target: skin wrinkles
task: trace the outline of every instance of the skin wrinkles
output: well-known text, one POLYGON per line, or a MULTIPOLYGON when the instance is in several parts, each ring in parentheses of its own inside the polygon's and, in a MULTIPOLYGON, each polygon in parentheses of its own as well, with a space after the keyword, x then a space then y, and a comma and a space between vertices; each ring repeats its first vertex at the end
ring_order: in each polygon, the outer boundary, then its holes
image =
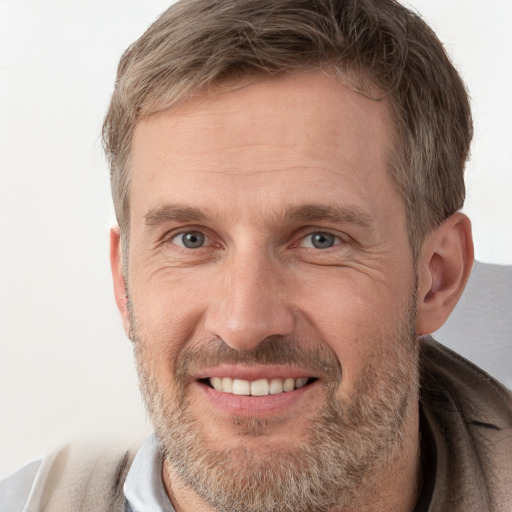
MULTIPOLYGON (((281 265, 281 272, 289 269, 288 277, 294 279, 293 272, 301 272, 304 265, 312 265, 324 268, 332 266, 335 273, 337 269, 344 267, 366 274, 375 283, 387 283, 386 269, 379 270, 379 264, 385 252, 363 248, 356 242, 351 240, 321 251, 314 249, 298 247, 298 242, 287 243, 284 249, 269 249, 269 253, 273 255, 274 265, 281 265)), ((229 257, 224 254, 227 250, 216 241, 211 243, 215 246, 192 250, 183 249, 179 247, 172 248, 171 241, 164 243, 161 238, 171 235, 164 235, 155 241, 147 257, 147 270, 155 272, 155 277, 161 278, 168 274, 171 280, 179 277, 174 272, 177 267, 189 268, 194 272, 198 272, 197 265, 222 264, 223 259, 229 257), (154 266, 150 263, 154 260, 154 266)), ((337 232, 331 228, 319 226, 306 228, 303 233, 294 233, 294 240, 299 240, 306 234, 316 231, 337 232)), ((211 237, 210 229, 205 229, 201 226, 191 226, 190 230, 203 230, 211 237)), ((245 252, 257 252, 257 248, 252 248, 245 252)), ((236 250, 228 247, 228 252, 236 250)), ((339 236, 344 237, 343 233, 339 232, 339 236)), ((250 253, 247 259, 252 259, 250 253)), ((149 272, 146 278, 151 278, 149 272)))
MULTIPOLYGON (((284 207, 282 212, 273 216, 271 221, 265 222, 284 231, 283 225, 292 224, 278 241, 285 246, 293 248, 301 254, 292 256, 307 263, 338 266, 349 264, 354 257, 351 253, 353 244, 360 250, 361 239, 373 237, 374 224, 369 214, 357 206, 343 207, 332 205, 307 205, 284 207), (341 247, 336 246, 330 249, 320 252, 316 250, 299 247, 298 241, 302 235, 308 237, 308 233, 323 230, 342 238, 341 247), (328 222, 328 226, 318 225, 300 229, 298 234, 294 225, 328 222)), ((176 247, 170 252, 172 244, 169 240, 172 236, 166 232, 160 236, 160 229, 156 233, 153 249, 157 252, 162 244, 166 262, 173 265, 189 266, 218 262, 222 255, 218 254, 219 249, 223 249, 226 244, 209 228, 205 229, 202 225, 180 226, 192 222, 202 222, 216 225, 208 219, 209 214, 198 209, 179 205, 167 205, 150 210, 144 217, 148 227, 165 229, 173 224, 179 225, 173 231, 195 230, 205 233, 213 247, 204 247, 190 251, 190 256, 187 260, 187 249, 176 247)), ((279 252, 284 249, 273 249, 279 252)))
MULTIPOLYGON (((345 268, 364 273, 375 282, 387 283, 385 270, 380 270, 376 264, 383 255, 382 253, 369 254, 352 241, 344 241, 328 249, 321 250, 305 247, 300 247, 299 243, 305 235, 308 239, 310 232, 318 232, 337 233, 331 228, 309 227, 293 237, 295 241, 281 249, 267 249, 274 267, 279 267, 281 272, 287 271, 289 277, 293 279, 293 274, 302 272, 304 266, 315 266, 322 270, 332 266, 334 273, 341 268, 345 268)), ((147 258, 147 271, 154 272, 154 276, 160 278, 167 273, 172 279, 179 278, 175 273, 176 268, 188 269, 196 273, 200 271, 199 266, 208 265, 223 265, 232 258, 227 253, 237 252, 248 260, 256 261, 251 255, 258 252, 258 247, 243 249, 231 248, 225 249, 218 241, 210 242, 211 246, 204 247, 199 249, 189 249, 173 246, 172 242, 159 239, 151 249, 147 258)), ((176 232, 201 230, 207 234, 211 231, 200 226, 191 226, 191 229, 177 229, 176 232)), ((165 238, 171 238, 176 235, 165 234, 165 238)), ((327 278, 327 275, 318 274, 320 278, 327 278)), ((343 232, 336 236, 344 237, 343 232)), ((148 272, 147 277, 152 277, 148 272)))
MULTIPOLYGON (((345 240, 349 239, 359 245, 368 245, 374 234, 374 222, 369 214, 356 205, 349 206, 306 204, 282 208, 282 212, 274 214, 270 212, 269 219, 263 217, 262 221, 273 229, 278 229, 284 232, 288 223, 292 226, 285 231, 291 231, 291 235, 282 235, 283 243, 290 243, 289 238, 297 237, 295 226, 300 226, 302 231, 312 230, 331 232, 345 240)), ((194 230, 211 232, 215 230, 214 225, 230 222, 226 217, 219 220, 211 219, 212 215, 197 208, 191 208, 184 205, 176 205, 170 204, 151 209, 144 217, 146 225, 150 228, 166 228, 176 224, 173 230, 194 230), (187 226, 188 222, 197 225, 187 226)), ((166 235, 159 236, 161 231, 157 229, 158 241, 166 235)))
MULTIPOLYGON (((262 165, 262 168, 254 171, 246 171, 240 172, 235 168, 230 166, 227 162, 222 169, 210 168, 206 165, 201 169, 196 169, 189 171, 195 173, 199 176, 207 174, 213 174, 235 176, 251 176, 255 177, 267 174, 274 175, 280 173, 285 176, 289 176, 290 174, 300 170, 316 169, 319 171, 328 171, 329 169, 320 167, 322 165, 297 165, 286 168, 279 167, 279 169, 275 167, 275 163, 269 158, 269 164, 265 165, 262 165)), ((254 147, 259 147, 255 145, 254 147)))

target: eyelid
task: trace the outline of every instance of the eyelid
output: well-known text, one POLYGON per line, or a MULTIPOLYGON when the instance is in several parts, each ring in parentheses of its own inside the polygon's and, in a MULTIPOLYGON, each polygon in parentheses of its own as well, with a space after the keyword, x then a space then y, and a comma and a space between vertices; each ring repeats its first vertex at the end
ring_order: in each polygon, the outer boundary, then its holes
MULTIPOLYGON (((315 234, 327 234, 336 238, 339 239, 340 243, 349 243, 352 239, 352 237, 344 232, 341 232, 335 229, 317 226, 305 226, 307 227, 302 227, 295 232, 294 239, 298 241, 293 244, 293 245, 297 246, 301 244, 302 241, 315 234)), ((334 244, 338 246, 338 243, 334 244)))
POLYGON ((298 246, 301 247, 306 247, 304 244, 309 238, 316 234, 322 234, 331 236, 335 239, 333 245, 329 247, 323 248, 319 248, 311 246, 307 246, 307 248, 318 250, 322 250, 324 251, 329 249, 340 245, 344 243, 343 238, 339 235, 326 230, 313 230, 299 239, 298 246))
POLYGON ((209 237, 203 233, 198 231, 184 231, 186 232, 175 234, 171 239, 171 243, 181 248, 189 250, 198 250, 210 246, 211 241, 209 237), (194 247, 187 247, 183 240, 184 235, 190 234, 192 233, 201 235, 202 241, 201 245, 194 247))
MULTIPOLYGON (((197 232, 202 234, 207 240, 211 242, 212 238, 204 227, 197 226, 191 225, 193 226, 181 226, 177 228, 172 229, 168 231, 161 237, 160 242, 164 244, 172 243, 172 240, 178 236, 188 233, 193 232, 197 232)), ((176 246, 180 247, 179 245, 176 246)))
MULTIPOLYGON (((351 236, 343 232, 340 232, 334 229, 316 226, 306 226, 297 230, 293 236, 294 242, 292 243, 292 247, 300 247, 303 241, 314 234, 322 233, 330 235, 334 237, 338 240, 332 247, 344 244, 348 244, 353 240, 351 236)), ((207 247, 217 243, 222 246, 222 241, 216 242, 215 243, 216 237, 211 234, 211 230, 202 226, 192 225, 178 227, 165 232, 160 239, 160 243, 164 245, 171 243, 174 238, 189 232, 198 232, 204 235, 207 241, 202 247, 207 247)), ((181 247, 181 246, 173 243, 174 246, 181 247)))

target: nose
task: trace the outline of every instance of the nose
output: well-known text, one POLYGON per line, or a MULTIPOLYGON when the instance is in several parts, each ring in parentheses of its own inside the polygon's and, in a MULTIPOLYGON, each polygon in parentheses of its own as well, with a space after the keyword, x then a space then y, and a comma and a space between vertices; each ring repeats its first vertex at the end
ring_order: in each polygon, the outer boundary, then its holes
POLYGON ((205 323, 205 328, 210 334, 220 338, 231 347, 240 350, 252 350, 268 337, 279 335, 288 335, 293 331, 295 323, 293 309, 289 301, 289 288, 291 284, 287 279, 279 265, 268 256, 251 254, 234 256, 225 266, 215 282, 220 283, 210 304, 205 323))

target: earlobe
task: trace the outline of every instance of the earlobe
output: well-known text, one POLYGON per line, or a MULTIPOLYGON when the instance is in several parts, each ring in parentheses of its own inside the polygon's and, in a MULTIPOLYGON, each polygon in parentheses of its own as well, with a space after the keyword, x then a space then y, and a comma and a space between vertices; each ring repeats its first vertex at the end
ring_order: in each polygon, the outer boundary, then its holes
POLYGON ((128 304, 125 279, 123 271, 122 260, 122 251, 120 231, 119 225, 111 228, 110 233, 110 259, 114 291, 116 303, 122 317, 124 329, 129 337, 129 316, 127 304, 128 304))
POLYGON ((471 224, 467 216, 461 213, 455 213, 445 220, 425 241, 418 262, 418 309, 416 323, 416 335, 430 334, 440 328, 445 322, 457 303, 465 287, 470 274, 474 259, 473 244, 471 232, 471 224))

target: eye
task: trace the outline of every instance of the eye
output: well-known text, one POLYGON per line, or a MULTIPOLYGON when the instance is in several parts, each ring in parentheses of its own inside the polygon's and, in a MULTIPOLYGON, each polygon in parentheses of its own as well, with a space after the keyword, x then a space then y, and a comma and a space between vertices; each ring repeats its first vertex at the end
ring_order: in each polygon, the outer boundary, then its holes
POLYGON ((340 238, 330 233, 324 232, 314 232, 305 237, 299 246, 318 249, 327 249, 342 242, 341 241, 340 238))
POLYGON ((199 231, 187 231, 174 236, 170 241, 175 245, 189 249, 195 249, 200 248, 209 243, 209 238, 203 233, 199 231))

